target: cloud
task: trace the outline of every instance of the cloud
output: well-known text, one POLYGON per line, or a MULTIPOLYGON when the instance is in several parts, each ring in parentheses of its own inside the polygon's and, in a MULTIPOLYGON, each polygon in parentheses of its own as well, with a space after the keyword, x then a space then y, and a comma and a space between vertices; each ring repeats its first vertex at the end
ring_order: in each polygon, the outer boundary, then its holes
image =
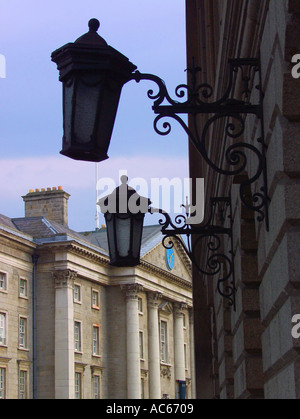
MULTIPOLYGON (((21 197, 27 194, 30 189, 37 189, 62 186, 65 191, 71 194, 69 201, 69 219, 74 229, 85 230, 87 225, 93 226, 96 206, 96 163, 76 161, 62 156, 44 156, 38 157, 7 159, 0 160, 0 175, 1 179, 0 190, 1 196, 0 213, 10 217, 20 217, 24 216, 23 202, 21 197)), ((111 158, 98 164, 98 179, 111 178, 118 186, 120 174, 126 171, 129 179, 141 178, 150 184, 152 178, 166 178, 170 180, 177 178, 183 179, 188 177, 188 159, 184 157, 144 156, 142 155, 111 158)))

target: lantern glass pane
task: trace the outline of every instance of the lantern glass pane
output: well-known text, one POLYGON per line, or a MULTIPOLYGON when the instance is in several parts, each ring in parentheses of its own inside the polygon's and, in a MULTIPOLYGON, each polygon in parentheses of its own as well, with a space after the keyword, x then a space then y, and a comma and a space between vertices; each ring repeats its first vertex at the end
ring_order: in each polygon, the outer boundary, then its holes
POLYGON ((76 137, 76 142, 81 143, 89 143, 92 139, 92 134, 93 136, 96 121, 96 117, 98 106, 99 95, 102 85, 98 74, 91 74, 87 77, 78 77, 76 89, 76 114, 74 119, 75 123, 74 130, 76 137))
POLYGON ((107 230, 108 240, 110 256, 112 260, 115 260, 116 256, 116 252, 115 233, 114 220, 115 216, 108 215, 106 218, 107 230))
POLYGON ((142 215, 137 217, 133 217, 133 235, 132 248, 133 258, 139 259, 140 254, 141 238, 142 238, 143 224, 144 215, 142 215))
POLYGON ((126 218, 122 218, 116 217, 116 230, 117 246, 118 252, 120 257, 126 257, 128 256, 130 251, 131 235, 131 217, 126 218))
POLYGON ((71 79, 65 82, 64 83, 64 139, 68 144, 71 140, 71 130, 72 112, 72 108, 74 89, 74 83, 72 77, 71 79))

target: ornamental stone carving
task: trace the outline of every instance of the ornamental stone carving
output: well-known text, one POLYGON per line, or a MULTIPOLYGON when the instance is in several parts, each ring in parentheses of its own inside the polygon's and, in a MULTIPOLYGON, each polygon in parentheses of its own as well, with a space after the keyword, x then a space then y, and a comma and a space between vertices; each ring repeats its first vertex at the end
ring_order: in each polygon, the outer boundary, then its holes
POLYGON ((161 293, 157 292, 148 292, 147 295, 147 301, 148 307, 153 308, 158 308, 159 304, 159 300, 164 296, 161 293))
POLYGON ((171 378, 171 367, 167 365, 161 365, 161 374, 160 372, 161 377, 166 378, 170 380, 171 378))
POLYGON ((183 303, 175 303, 174 306, 174 311, 175 315, 180 317, 184 315, 184 310, 187 310, 188 306, 187 304, 182 302, 183 303))
POLYGON ((137 300, 138 298, 138 294, 143 290, 143 286, 139 284, 130 284, 126 285, 121 285, 121 289, 126 293, 125 295, 127 300, 137 300))
POLYGON ((74 281, 77 277, 77 272, 69 269, 65 269, 65 270, 56 271, 52 272, 52 277, 54 278, 55 284, 55 288, 66 288, 68 287, 73 288, 73 285, 74 281))

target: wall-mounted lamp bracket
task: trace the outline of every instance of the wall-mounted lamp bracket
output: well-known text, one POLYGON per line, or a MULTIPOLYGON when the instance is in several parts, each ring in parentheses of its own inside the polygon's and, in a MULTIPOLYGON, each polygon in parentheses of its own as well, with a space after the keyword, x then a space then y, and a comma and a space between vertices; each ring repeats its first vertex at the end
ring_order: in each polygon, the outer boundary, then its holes
POLYGON ((146 80, 155 82, 159 88, 157 94, 152 90, 148 90, 148 97, 154 101, 153 110, 157 115, 154 121, 154 128, 157 133, 164 136, 171 132, 171 124, 166 120, 160 128, 159 123, 163 118, 173 118, 181 125, 196 148, 209 166, 222 175, 236 177, 247 174, 240 183, 240 197, 243 204, 257 214, 257 221, 265 221, 267 232, 269 229, 268 204, 269 206, 266 159, 266 146, 264 136, 263 109, 263 96, 260 60, 253 58, 229 59, 229 78, 228 85, 224 94, 219 100, 214 100, 214 90, 212 86, 206 83, 197 84, 197 75, 202 70, 193 63, 191 68, 187 70, 190 75, 190 84, 181 84, 175 90, 176 97, 183 101, 173 100, 170 96, 163 80, 154 75, 135 72, 131 75, 131 80, 139 81, 146 80), (246 127, 246 120, 248 115, 253 115, 259 119, 259 136, 255 142, 246 137, 250 135, 246 127), (210 157, 210 151, 216 141, 224 157, 220 162, 219 156, 210 157), (205 114, 206 116, 202 132, 199 132, 198 114, 205 114), (188 125, 179 115, 188 114, 190 118, 188 125), (238 98, 234 96, 238 86, 242 86, 238 94, 238 98), (250 201, 248 192, 249 186, 252 187, 250 201), (258 189, 254 188, 259 183, 258 189), (236 83, 239 77, 240 83, 236 83))
POLYGON ((211 198, 210 205, 210 213, 207 221, 202 225, 194 225, 189 223, 190 217, 188 210, 188 206, 184 206, 186 209, 186 215, 176 215, 174 223, 171 219, 170 215, 162 210, 154 210, 153 208, 148 212, 160 212, 165 218, 165 220, 161 219, 159 223, 162 227, 163 238, 162 243, 166 249, 172 248, 175 240, 179 241, 185 250, 192 263, 203 276, 217 277, 217 289, 220 295, 229 300, 229 305, 236 309, 236 303, 235 296, 236 292, 235 283, 234 257, 233 246, 233 221, 231 204, 231 200, 228 196, 224 198, 211 198), (228 242, 230 251, 226 254, 223 250, 228 247, 223 245, 226 239, 228 242), (182 236, 186 237, 185 241, 182 236))

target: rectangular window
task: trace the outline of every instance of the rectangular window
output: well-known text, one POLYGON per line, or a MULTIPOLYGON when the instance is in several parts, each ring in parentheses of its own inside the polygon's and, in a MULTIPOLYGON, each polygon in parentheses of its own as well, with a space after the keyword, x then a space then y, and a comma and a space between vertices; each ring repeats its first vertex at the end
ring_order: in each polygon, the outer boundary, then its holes
POLYGON ((143 340, 144 340, 143 332, 141 330, 139 333, 139 343, 140 355, 140 359, 144 359, 144 344, 143 340))
POLYGON ((22 317, 20 317, 19 322, 19 347, 22 348, 27 348, 27 319, 22 317))
POLYGON ((22 297, 27 297, 27 280, 22 278, 20 278, 19 291, 19 296, 22 297))
POLYGON ((74 302, 80 303, 81 301, 81 289, 80 285, 76 284, 74 284, 73 293, 73 298, 74 302))
POLYGON ((92 290, 92 308, 97 309, 99 309, 100 304, 99 301, 99 292, 95 290, 92 290))
POLYGON ((99 340, 100 330, 99 326, 95 325, 94 324, 93 329, 92 343, 92 347, 93 355, 94 355, 98 356, 100 352, 99 351, 99 340))
POLYGON ((145 397, 145 382, 143 378, 141 380, 141 399, 144 399, 145 397))
POLYGON ((7 289, 7 275, 6 273, 0 272, 0 291, 6 291, 7 289))
POLYGON ((0 399, 5 399, 6 397, 6 369, 4 368, 0 368, 0 399))
POLYGON ((100 376, 96 375, 94 375, 93 378, 93 398, 96 399, 100 399, 100 376))
POLYGON ((82 378, 81 373, 77 372, 75 372, 75 399, 81 399, 82 397, 82 378))
POLYGON ((76 352, 81 352, 81 323, 76 321, 74 323, 74 347, 76 352))
POLYGON ((6 345, 7 336, 6 323, 6 314, 4 313, 0 313, 0 345, 6 345))
POLYGON ((143 302, 142 298, 138 298, 138 309, 139 313, 143 313, 143 302))
POLYGON ((165 321, 161 321, 160 333, 161 347, 161 361, 167 363, 168 361, 168 340, 167 331, 168 333, 167 326, 167 322, 165 321))
POLYGON ((187 344, 184 344, 184 355, 185 365, 185 369, 188 369, 187 358, 187 344))
POLYGON ((27 371, 20 371, 19 382, 19 399, 27 399, 27 371))

